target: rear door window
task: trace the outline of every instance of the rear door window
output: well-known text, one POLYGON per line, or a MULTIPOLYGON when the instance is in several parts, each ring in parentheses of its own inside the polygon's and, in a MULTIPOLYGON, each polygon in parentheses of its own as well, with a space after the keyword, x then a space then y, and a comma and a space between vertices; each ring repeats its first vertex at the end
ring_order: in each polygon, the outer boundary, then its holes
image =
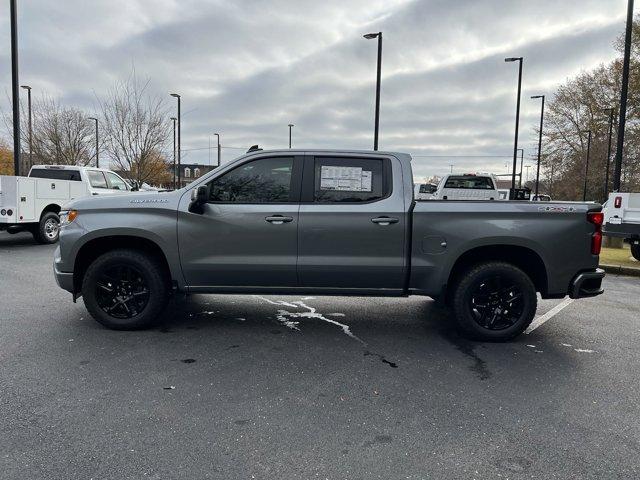
POLYGON ((315 157, 314 164, 314 172, 313 201, 317 203, 358 203, 375 201, 387 197, 390 193, 391 178, 389 160, 383 159, 336 157, 315 157))
POLYGON ((449 176, 446 182, 444 188, 459 189, 482 189, 480 190, 494 189, 493 180, 489 177, 487 177, 468 175, 462 176, 449 176))
POLYGON ((30 177, 39 178, 53 179, 58 180, 81 181, 80 173, 78 170, 66 169, 53 169, 40 168, 36 169, 32 169, 29 175, 30 177))
POLYGON ((87 173, 91 187, 96 188, 102 188, 107 189, 108 185, 105 177, 102 171, 98 171, 88 170, 87 173))

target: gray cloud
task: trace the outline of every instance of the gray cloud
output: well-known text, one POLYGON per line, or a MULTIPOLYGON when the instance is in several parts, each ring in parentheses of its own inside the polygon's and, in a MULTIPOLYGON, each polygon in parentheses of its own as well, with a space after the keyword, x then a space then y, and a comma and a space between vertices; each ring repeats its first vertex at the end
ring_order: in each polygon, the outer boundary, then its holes
MULTIPOLYGON (((445 172, 453 162, 457 169, 501 171, 512 147, 515 100, 516 66, 502 62, 505 56, 525 56, 521 144, 533 154, 532 129, 537 120, 538 104, 527 97, 540 93, 551 94, 557 85, 578 72, 614 58, 612 43, 624 26, 625 2, 621 0, 584 0, 580 2, 492 0, 428 1, 279 1, 110 0, 50 2, 35 0, 20 3, 21 80, 60 98, 62 102, 94 112, 96 95, 101 96, 115 80, 126 78, 134 64, 138 76, 150 78, 153 92, 162 95, 174 90, 183 94, 183 143, 188 161, 207 162, 209 135, 215 131, 222 132, 224 146, 246 147, 257 142, 272 149, 286 145, 289 122, 294 123, 294 146, 370 148, 372 142, 375 69, 375 42, 362 39, 363 32, 384 31, 381 148, 404 150, 417 155, 413 166, 419 176, 445 172)), ((8 93, 10 86, 8 21, 0 23, 0 42, 8 47, 0 51, 0 83, 8 93)), ((235 157, 242 150, 224 149, 224 159, 235 157)), ((9 106, 5 97, 0 105, 6 110, 9 106)))

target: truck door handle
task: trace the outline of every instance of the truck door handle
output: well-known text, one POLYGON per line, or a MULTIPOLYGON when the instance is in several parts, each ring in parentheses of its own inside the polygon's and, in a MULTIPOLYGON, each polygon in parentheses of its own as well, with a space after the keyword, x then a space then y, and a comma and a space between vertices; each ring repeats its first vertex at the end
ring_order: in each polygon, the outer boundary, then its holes
POLYGON ((381 225, 389 225, 393 223, 398 223, 399 219, 397 218, 383 216, 383 217, 372 218, 371 221, 376 224, 381 225))
POLYGON ((265 217, 265 221, 266 221, 275 225, 279 225, 284 223, 288 223, 293 221, 293 217, 278 215, 275 215, 271 216, 265 217))

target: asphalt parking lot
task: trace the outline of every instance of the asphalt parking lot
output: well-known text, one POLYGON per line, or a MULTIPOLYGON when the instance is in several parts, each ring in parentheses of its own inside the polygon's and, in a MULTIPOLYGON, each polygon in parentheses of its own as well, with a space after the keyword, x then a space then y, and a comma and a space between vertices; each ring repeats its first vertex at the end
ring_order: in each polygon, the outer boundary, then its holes
MULTIPOLYGON (((447 314, 425 298, 392 299, 319 297, 197 296, 175 299, 158 329, 139 332, 117 332, 104 329, 89 317, 81 301, 74 305, 69 294, 57 288, 50 269, 54 247, 35 245, 29 235, 0 233, 0 423, 0 477, 5 478, 128 478, 385 479, 548 478, 571 479, 636 478, 640 476, 640 393, 637 380, 640 369, 640 278, 608 276, 603 297, 573 302, 531 333, 506 344, 473 343, 460 338, 450 329, 447 314)), ((561 301, 542 301, 538 312, 543 315, 561 301)))

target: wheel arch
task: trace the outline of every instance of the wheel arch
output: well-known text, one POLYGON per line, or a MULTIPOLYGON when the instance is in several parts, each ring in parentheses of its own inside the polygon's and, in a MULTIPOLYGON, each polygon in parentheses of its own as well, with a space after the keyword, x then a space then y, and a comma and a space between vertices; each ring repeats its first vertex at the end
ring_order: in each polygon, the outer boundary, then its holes
POLYGON ((449 301, 451 296, 452 291, 457 279, 466 271, 476 265, 482 263, 499 261, 511 264, 521 269, 532 281, 537 291, 541 293, 544 297, 548 290, 548 279, 546 266, 540 255, 530 248, 523 246, 506 244, 508 245, 488 245, 475 247, 466 251, 458 257, 450 271, 446 284, 446 300, 449 301))
POLYGON ((174 278, 165 253, 159 244, 150 239, 143 237, 131 235, 108 235, 91 239, 82 245, 76 253, 73 270, 74 274, 74 292, 81 292, 85 272, 90 264, 101 255, 109 251, 120 249, 136 250, 152 256, 158 261, 162 267, 170 286, 172 285, 174 278))
POLYGON ((40 215, 40 220, 46 214, 51 212, 56 214, 58 216, 61 210, 61 206, 57 204, 53 203, 51 203, 44 207, 40 215))

